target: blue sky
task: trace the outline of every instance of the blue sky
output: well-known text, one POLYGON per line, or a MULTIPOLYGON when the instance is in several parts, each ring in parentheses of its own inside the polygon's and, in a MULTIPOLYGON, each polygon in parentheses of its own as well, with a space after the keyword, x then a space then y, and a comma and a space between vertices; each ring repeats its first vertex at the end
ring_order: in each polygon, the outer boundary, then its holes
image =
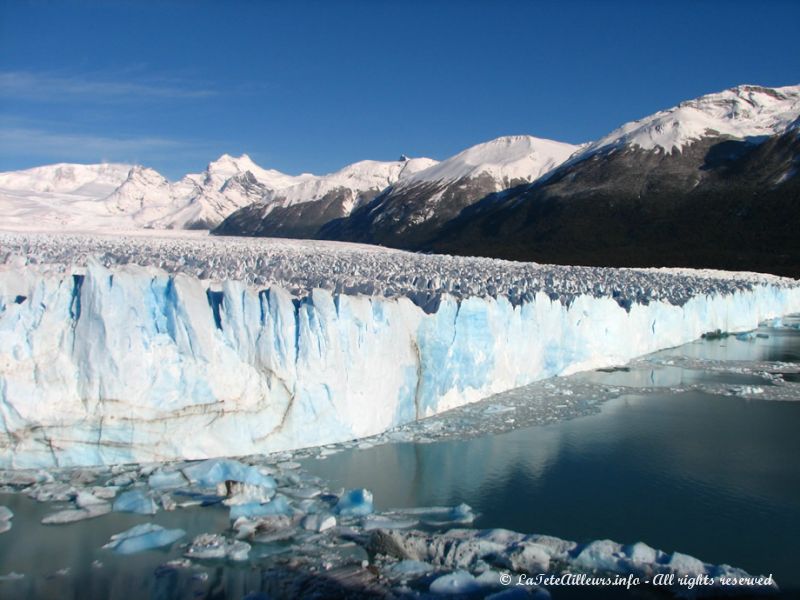
POLYGON ((687 99, 745 82, 774 86, 800 83, 800 51, 796 50, 800 2, 775 0, 766 2, 574 2, 472 1, 209 2, 0 1, 0 171, 60 161, 93 162, 105 160, 143 163, 172 178, 200 170, 220 153, 249 153, 258 164, 288 172, 329 172, 360 159, 392 160, 403 154, 444 158, 470 145, 502 135, 523 133, 575 143, 597 138, 617 126, 687 99))

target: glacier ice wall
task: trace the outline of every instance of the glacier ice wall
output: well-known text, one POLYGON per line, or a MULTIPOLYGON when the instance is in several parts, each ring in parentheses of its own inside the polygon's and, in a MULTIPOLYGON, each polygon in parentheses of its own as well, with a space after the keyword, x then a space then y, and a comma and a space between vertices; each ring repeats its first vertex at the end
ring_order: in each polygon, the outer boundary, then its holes
POLYGON ((763 319, 800 310, 800 287, 760 282, 749 287, 693 297, 681 305, 659 300, 623 308, 614 298, 579 295, 568 305, 538 291, 529 302, 515 305, 503 296, 457 298, 444 294, 436 311, 426 312, 406 297, 340 296, 319 288, 298 299, 277 285, 263 290, 230 279, 213 288, 196 277, 133 264, 107 268, 92 260, 87 267, 50 273, 12 264, 0 271, 0 468, 104 464, 261 453, 335 442, 379 433, 395 425, 428 416, 537 379, 593 367, 622 363, 635 356, 694 340, 706 331, 752 329, 763 319))

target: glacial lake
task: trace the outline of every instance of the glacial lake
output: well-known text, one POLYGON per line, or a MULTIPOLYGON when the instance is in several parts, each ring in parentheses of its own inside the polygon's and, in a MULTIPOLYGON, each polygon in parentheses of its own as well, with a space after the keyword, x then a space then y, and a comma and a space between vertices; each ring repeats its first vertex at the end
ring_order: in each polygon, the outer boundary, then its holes
MULTIPOLYGON (((667 552, 680 551, 712 563, 727 563, 755 574, 773 574, 787 596, 800 590, 797 544, 800 539, 800 402, 751 399, 777 390, 797 401, 800 330, 790 327, 760 328, 761 337, 706 339, 653 355, 625 369, 587 372, 574 377, 588 384, 625 390, 581 417, 494 434, 427 442, 397 442, 364 448, 350 447, 325 457, 300 460, 304 471, 325 481, 329 489, 363 487, 373 491, 376 509, 469 504, 478 514, 474 528, 506 528, 526 533, 544 533, 579 542, 607 538, 624 543, 641 541, 667 552)), ((54 507, 19 494, 0 494, 0 505, 8 505, 15 513, 12 530, 0 535, 0 577, 12 572, 24 574, 22 579, 0 582, 0 598, 128 599, 241 598, 260 587, 260 560, 243 565, 209 563, 193 569, 163 569, 162 564, 182 557, 182 545, 120 557, 100 548, 112 535, 137 524, 150 522, 188 531, 184 543, 202 532, 225 533, 230 525, 225 507, 189 508, 149 516, 115 513, 69 525, 47 526, 39 523, 54 507)), ((553 598, 605 597, 609 595, 552 589, 553 598)), ((255 546, 251 557, 268 552, 255 546)), ((491 401, 502 404, 502 394, 491 401)))
MULTIPOLYGON (((377 508, 468 504, 479 513, 476 528, 504 528, 527 533, 543 533, 577 541, 608 538, 623 543, 641 541, 667 552, 680 551, 716 564, 724 563, 743 568, 752 574, 773 574, 783 590, 800 591, 800 570, 797 552, 800 529, 800 394, 792 401, 754 400, 693 390, 677 393, 667 387, 663 393, 627 394, 605 402, 597 414, 490 436, 430 443, 399 443, 345 451, 321 461, 305 461, 308 471, 323 476, 334 487, 369 487, 375 494, 377 508)), ((800 331, 788 328, 762 328, 763 337, 741 342, 733 336, 715 340, 702 340, 656 355, 706 360, 719 368, 746 362, 773 361, 800 364, 800 331)), ((668 378, 683 385, 745 386, 765 384, 762 378, 737 372, 692 370, 661 366, 649 374, 646 369, 580 374, 588 381, 638 386, 665 369, 677 370, 668 378)), ((783 380, 797 383, 797 373, 786 373, 783 380)))

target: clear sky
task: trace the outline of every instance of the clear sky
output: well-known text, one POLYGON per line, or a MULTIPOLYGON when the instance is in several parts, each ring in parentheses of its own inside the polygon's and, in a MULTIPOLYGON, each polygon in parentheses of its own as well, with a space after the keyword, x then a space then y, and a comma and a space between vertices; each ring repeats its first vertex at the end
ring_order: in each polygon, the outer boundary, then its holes
POLYGON ((222 153, 248 153, 258 164, 291 173, 325 173, 362 159, 392 160, 403 154, 442 159, 476 143, 502 135, 527 134, 576 143, 599 137, 617 126, 690 98, 746 82, 774 86, 800 84, 800 1, 751 1, 631 2, 436 1, 432 0, 281 2, 126 1, 122 2, 0 0, 0 171, 60 161, 77 162, 121 161, 143 163, 174 179, 187 172, 196 172, 222 153))

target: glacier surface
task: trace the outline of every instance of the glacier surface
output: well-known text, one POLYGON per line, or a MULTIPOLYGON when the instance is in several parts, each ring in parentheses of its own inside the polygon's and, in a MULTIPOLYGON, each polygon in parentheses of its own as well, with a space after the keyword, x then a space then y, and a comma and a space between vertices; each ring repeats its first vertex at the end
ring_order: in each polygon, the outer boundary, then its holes
POLYGON ((800 289, 796 281, 752 274, 564 267, 410 253, 338 243, 182 238, 0 235, 0 468, 25 468, 126 463, 256 454, 326 444, 368 436, 543 378, 589 368, 621 364, 637 356, 690 341, 709 331, 753 330, 760 320, 800 310, 800 289))

